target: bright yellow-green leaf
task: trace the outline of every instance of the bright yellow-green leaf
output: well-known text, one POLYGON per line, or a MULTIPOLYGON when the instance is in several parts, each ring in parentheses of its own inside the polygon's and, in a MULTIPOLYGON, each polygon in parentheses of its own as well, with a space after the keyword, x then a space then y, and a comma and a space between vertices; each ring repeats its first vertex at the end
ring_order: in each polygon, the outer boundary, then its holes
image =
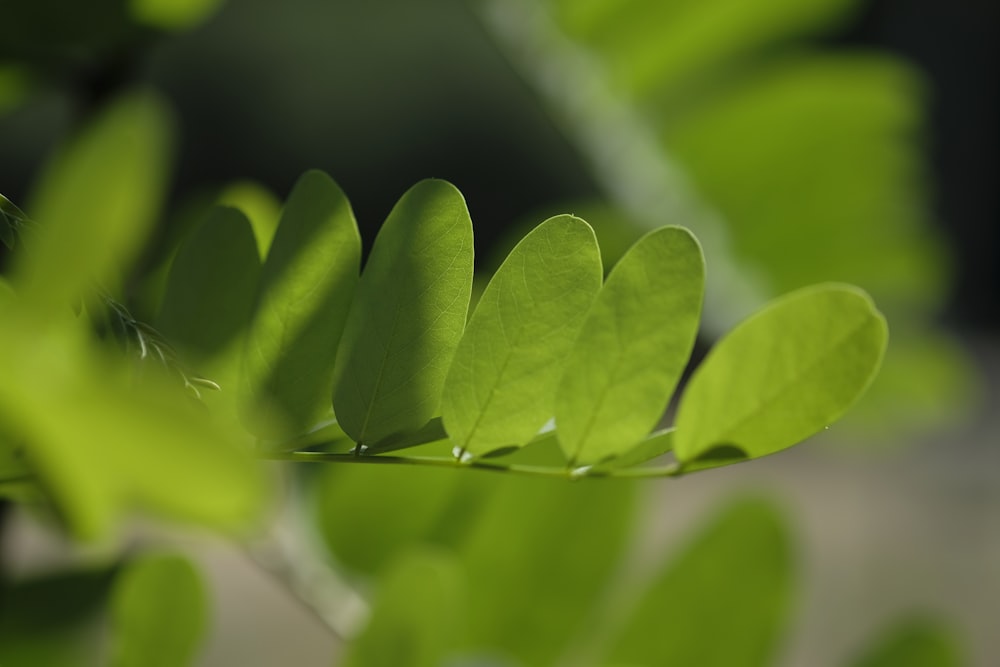
POLYGON ((788 535, 780 517, 770 504, 759 501, 740 501, 727 508, 645 588, 636 608, 625 622, 623 631, 612 643, 610 654, 603 662, 610 665, 668 665, 708 667, 770 667, 786 619, 791 596, 793 565, 788 535))
POLYGON ((134 256, 158 213, 165 186, 171 139, 171 125, 168 112, 159 98, 149 93, 133 93, 117 100, 101 112, 65 150, 60 153, 44 172, 28 210, 40 226, 32 244, 16 257, 14 280, 24 291, 23 297, 41 307, 66 308, 96 281, 108 286, 115 284, 116 274, 134 256))
POLYGON ((207 630, 208 615, 206 591, 197 572, 188 560, 179 555, 143 555, 130 561, 116 578, 111 597, 112 644, 110 666, 115 667, 183 667, 192 663, 207 630))
POLYGON ((355 220, 347 199, 335 183, 321 171, 309 171, 300 178, 286 202, 280 223, 261 273, 255 317, 247 338, 244 360, 244 420, 255 433, 264 438, 286 438, 304 433, 329 413, 329 400, 338 345, 357 282, 360 265, 360 239, 355 220))
POLYGON ((558 389, 555 406, 557 436, 567 458, 574 464, 588 465, 625 452, 652 431, 661 417, 691 353, 698 327, 704 284, 704 262, 699 244, 689 231, 679 227, 667 227, 651 232, 638 241, 616 265, 594 303, 567 362, 567 367, 558 389))
POLYGON ((227 186, 216 200, 218 204, 239 209, 250 220, 262 262, 266 258, 280 219, 281 203, 273 193, 262 185, 252 181, 238 181, 227 186))
POLYGON ((878 370, 887 343, 888 333, 886 322, 865 292, 849 286, 828 284, 805 288, 780 298, 741 324, 718 342, 695 372, 682 397, 678 410, 674 452, 684 466, 698 466, 698 460, 724 450, 726 462, 746 457, 755 458, 785 449, 820 431, 843 414, 865 390, 878 370))
POLYGON ((344 430, 358 443, 372 444, 393 434, 419 429, 438 413, 447 370, 464 329, 471 291, 473 267, 473 238, 471 220, 462 195, 449 182, 428 179, 415 185, 398 201, 378 234, 358 287, 338 353, 333 401, 335 413, 344 430))
POLYGON ((71 533, 84 540, 105 536, 120 517, 137 509, 161 516, 226 528, 245 527, 262 507, 265 489, 260 469, 247 452, 239 450, 233 434, 220 430, 182 390, 174 378, 159 377, 155 366, 137 383, 133 365, 107 356, 107 351, 88 342, 78 328, 45 326, 32 314, 5 307, 0 328, 0 367, 5 368, 0 386, 0 426, 5 434, 24 444, 26 460, 50 496, 71 533), (178 480, 183 480, 183 493, 178 493, 178 480))
POLYGON ((566 357, 602 281, 600 254, 593 231, 581 219, 560 215, 541 224, 515 247, 488 285, 475 310, 457 350, 445 384, 442 411, 445 427, 457 450, 478 456, 503 447, 521 446, 528 442, 552 416, 556 385, 561 377, 566 357))

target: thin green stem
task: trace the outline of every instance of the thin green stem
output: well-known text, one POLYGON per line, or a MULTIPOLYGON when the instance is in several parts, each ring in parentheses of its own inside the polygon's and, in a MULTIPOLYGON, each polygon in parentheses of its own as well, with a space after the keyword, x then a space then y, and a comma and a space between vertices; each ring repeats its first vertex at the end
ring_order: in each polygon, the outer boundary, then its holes
POLYGON ((614 469, 582 468, 564 468, 515 464, 478 460, 463 462, 453 458, 412 457, 400 456, 369 456, 339 453, 300 451, 267 453, 263 457, 269 460, 299 462, 397 465, 406 465, 458 469, 464 468, 532 476, 576 480, 586 478, 654 478, 679 476, 680 472, 678 465, 643 468, 614 469))

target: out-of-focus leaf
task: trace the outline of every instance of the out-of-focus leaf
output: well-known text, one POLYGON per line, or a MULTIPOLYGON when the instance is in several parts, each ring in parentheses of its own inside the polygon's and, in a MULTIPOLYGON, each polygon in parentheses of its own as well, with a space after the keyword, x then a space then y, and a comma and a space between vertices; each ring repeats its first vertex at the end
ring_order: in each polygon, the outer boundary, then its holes
POLYGON ((358 443, 372 444, 393 434, 419 429, 437 414, 447 371, 464 329, 471 291, 473 267, 473 240, 471 220, 462 195, 449 182, 426 179, 409 190, 394 207, 378 235, 360 281, 337 356, 337 369, 333 398, 334 410, 345 431, 358 443))
POLYGON ((556 387, 564 368, 563 364, 591 303, 601 287, 602 275, 599 251, 593 231, 584 221, 570 216, 559 216, 542 223, 516 246, 490 282, 478 304, 456 352, 443 390, 442 413, 446 429, 457 450, 479 456, 501 447, 522 446, 531 439, 552 415, 556 387))
POLYGON ((747 80, 725 89, 706 103, 663 127, 664 148, 688 169, 700 192, 725 215, 733 251, 765 273, 775 294, 820 281, 836 280, 861 285, 892 315, 898 309, 926 311, 939 303, 947 288, 943 244, 929 229, 922 205, 926 184, 918 165, 919 91, 913 72, 886 56, 838 55, 778 60, 747 80))
MULTIPOLYGON (((777 300, 735 328, 716 345, 695 372, 682 397, 676 421, 675 454, 683 466, 698 466, 698 458, 713 458, 713 450, 735 450, 750 458, 771 454, 804 440, 836 420, 865 390, 877 371, 887 343, 888 333, 886 322, 865 293, 850 286, 827 284, 802 289, 777 300)), ((744 457, 725 455, 723 461, 738 460, 744 457)))
POLYGON ((602 55, 618 85, 638 98, 668 89, 673 91, 699 80, 730 63, 739 61, 776 41, 814 31, 827 26, 854 5, 856 0, 819 0, 804 3, 793 0, 758 0, 750 4, 733 0, 711 0, 696 2, 681 0, 633 0, 626 2, 611 0, 593 0, 581 3, 570 0, 558 0, 553 3, 558 23, 574 37, 586 43, 602 55))
POLYGON ((789 542, 783 522, 770 504, 759 501, 740 501, 725 510, 645 588, 636 608, 624 624, 624 631, 613 641, 606 665, 696 665, 700 667, 765 667, 772 664, 773 654, 785 624, 792 590, 793 565, 789 542))
POLYGON ((0 65, 0 117, 19 106, 30 93, 34 83, 31 76, 25 68, 9 64, 0 65))
POLYGON ((31 205, 27 207, 39 227, 30 248, 18 255, 13 280, 24 292, 23 296, 39 307, 66 308, 96 281, 108 286, 115 283, 115 273, 129 262, 143 241, 159 209, 165 185, 171 136, 169 115, 162 102, 151 93, 134 93, 117 100, 103 111, 47 168, 38 184, 31 205))
POLYGON ((468 575, 467 650, 492 653, 512 658, 512 662, 529 667, 548 667, 557 663, 575 638, 580 636, 621 557, 630 531, 635 487, 627 481, 569 484, 560 481, 504 475, 478 481, 491 484, 494 490, 472 524, 470 532, 458 547, 468 575))
POLYGON ((243 417, 250 428, 261 437, 276 439, 299 435, 307 431, 330 412, 329 402, 338 345, 357 282, 360 265, 360 237, 348 200, 334 182, 321 171, 309 171, 301 177, 287 200, 280 223, 261 273, 255 317, 247 338, 243 370, 243 417))
MULTIPOLYGON (((400 557, 412 545, 431 541, 428 536, 448 506, 468 483, 461 480, 470 474, 461 470, 418 469, 407 466, 368 466, 328 465, 319 470, 312 481, 320 532, 338 563, 355 572, 374 575, 382 572, 391 561, 400 557)), ((475 483, 484 481, 477 476, 475 483)))
POLYGON ((219 429, 172 381, 152 373, 136 383, 131 364, 107 357, 106 350, 87 343, 79 329, 39 326, 37 316, 5 307, 0 328, 0 367, 5 368, 0 384, 0 420, 4 433, 25 445, 27 459, 71 531, 77 538, 90 539, 106 535, 116 519, 129 510, 141 509, 157 515, 221 527, 244 526, 262 506, 264 490, 261 472, 248 453, 238 450, 233 434, 219 429))
POLYGON ((462 580, 461 573, 454 559, 442 552, 416 550, 401 558, 381 579, 369 624, 359 637, 349 646, 343 664, 347 667, 438 667, 447 663, 446 656, 462 632, 462 580))
POLYGON ((851 664, 855 667, 958 667, 967 664, 951 631, 941 623, 926 618, 911 618, 897 624, 884 633, 865 655, 851 664))
POLYGON ((281 203, 273 193, 262 185, 252 181, 238 181, 227 186, 216 200, 218 204, 239 209, 250 220, 262 262, 266 258, 280 219, 281 203))
POLYGON ((664 411, 690 355, 698 328, 704 284, 704 261, 697 240, 684 228, 666 227, 643 236, 617 264, 593 304, 570 356, 556 396, 555 415, 559 442, 572 464, 585 465, 625 452, 653 430, 664 411))
POLYGON ((172 344, 189 354, 191 360, 202 362, 219 354, 234 342, 251 319, 260 271, 260 264, 252 231, 246 218, 237 210, 219 206, 210 211, 202 223, 181 245, 173 261, 157 323, 160 330, 172 344))
POLYGON ((162 554, 141 556, 131 561, 116 578, 110 602, 112 623, 112 643, 110 664, 114 667, 180 667, 191 664, 206 632, 208 617, 206 592, 197 572, 187 559, 177 555, 162 554))
POLYGON ((129 8, 132 17, 139 23, 167 30, 179 30, 191 28, 208 19, 224 0, 128 0, 129 8))
POLYGON ((12 584, 5 588, 0 599, 0 663, 6 667, 97 667, 99 619, 113 578, 109 569, 61 573, 12 584))

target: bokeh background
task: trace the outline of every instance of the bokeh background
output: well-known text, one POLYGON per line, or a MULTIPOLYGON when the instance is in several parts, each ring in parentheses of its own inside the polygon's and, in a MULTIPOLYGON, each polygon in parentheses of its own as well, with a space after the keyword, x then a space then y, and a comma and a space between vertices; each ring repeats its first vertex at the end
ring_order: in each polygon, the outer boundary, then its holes
MULTIPOLYGON (((998 419, 1000 292, 997 186, 999 8, 987 0, 941 3, 928 0, 704 2, 626 0, 475 2, 452 0, 352 2, 230 0, 188 26, 154 1, 143 26, 117 2, 102 2, 83 12, 71 2, 7 0, 0 11, 0 191, 15 202, 29 201, 33 179, 51 153, 100 105, 136 85, 156 88, 176 111, 175 175, 167 207, 144 268, 155 270, 164 247, 184 233, 188 211, 235 182, 251 180, 283 198, 304 169, 319 168, 331 174, 351 199, 367 247, 398 196, 422 177, 446 178, 463 190, 476 226, 477 257, 487 269, 519 233, 555 212, 575 212, 594 224, 610 255, 653 225, 688 224, 704 241, 711 284, 701 348, 766 298, 810 282, 843 279, 867 288, 889 317, 894 342, 882 377, 851 419, 826 437, 779 456, 682 480, 642 485, 639 560, 674 549, 723 499, 739 491, 766 493, 780 504, 791 522, 800 558, 796 611, 782 653, 782 665, 845 665, 875 633, 904 613, 928 613, 949 626, 973 666, 1000 661, 1000 423, 998 419)), ((220 543, 182 535, 157 538, 179 541, 202 565, 214 595, 215 627, 199 665, 328 665, 340 643, 258 568, 220 543)), ((23 516, 13 516, 12 569, 27 572, 74 550, 23 516)), ((140 266, 133 289, 144 290, 140 266)))

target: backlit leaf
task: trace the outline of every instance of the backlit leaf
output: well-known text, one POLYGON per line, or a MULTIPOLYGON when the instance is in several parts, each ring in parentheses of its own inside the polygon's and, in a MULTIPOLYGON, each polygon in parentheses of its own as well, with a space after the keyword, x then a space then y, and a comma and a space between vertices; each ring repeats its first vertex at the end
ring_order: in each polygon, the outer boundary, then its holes
POLYGON ((780 298, 732 330, 711 351, 694 374, 681 399, 676 422, 675 453, 681 464, 696 466, 698 459, 719 448, 735 449, 751 459, 780 451, 818 432, 838 418, 863 393, 877 371, 887 343, 888 332, 885 320, 865 293, 848 285, 826 284, 802 289, 780 298))
POLYGON ((337 358, 337 374, 333 396, 334 409, 343 428, 358 443, 373 443, 392 434, 419 429, 436 415, 439 408, 445 377, 464 329, 471 291, 473 262, 472 224, 463 198, 455 187, 443 181, 425 180, 412 187, 396 204, 380 231, 366 265, 347 322, 337 358))
POLYGON ((360 239, 354 217, 347 199, 336 184, 321 171, 308 171, 299 179, 288 198, 277 230, 261 273, 255 317, 247 338, 244 360, 243 389, 246 393, 242 414, 248 426, 260 436, 267 438, 282 438, 302 434, 329 413, 329 396, 332 386, 337 347, 358 278, 360 262, 360 239))
POLYGON ((488 285, 475 310, 457 350, 445 384, 442 410, 445 426, 456 448, 477 456, 505 446, 521 446, 530 440, 552 415, 555 389, 563 370, 563 364, 590 305, 602 284, 601 260, 594 233, 584 221, 570 216, 557 216, 542 223, 515 247, 488 285))
POLYGON ((704 283, 704 263, 698 242, 685 228, 664 227, 642 237, 615 266, 593 304, 570 356, 556 396, 555 411, 558 439, 569 461, 581 465, 592 464, 628 450, 653 430, 663 413, 691 353, 698 327, 704 283))

